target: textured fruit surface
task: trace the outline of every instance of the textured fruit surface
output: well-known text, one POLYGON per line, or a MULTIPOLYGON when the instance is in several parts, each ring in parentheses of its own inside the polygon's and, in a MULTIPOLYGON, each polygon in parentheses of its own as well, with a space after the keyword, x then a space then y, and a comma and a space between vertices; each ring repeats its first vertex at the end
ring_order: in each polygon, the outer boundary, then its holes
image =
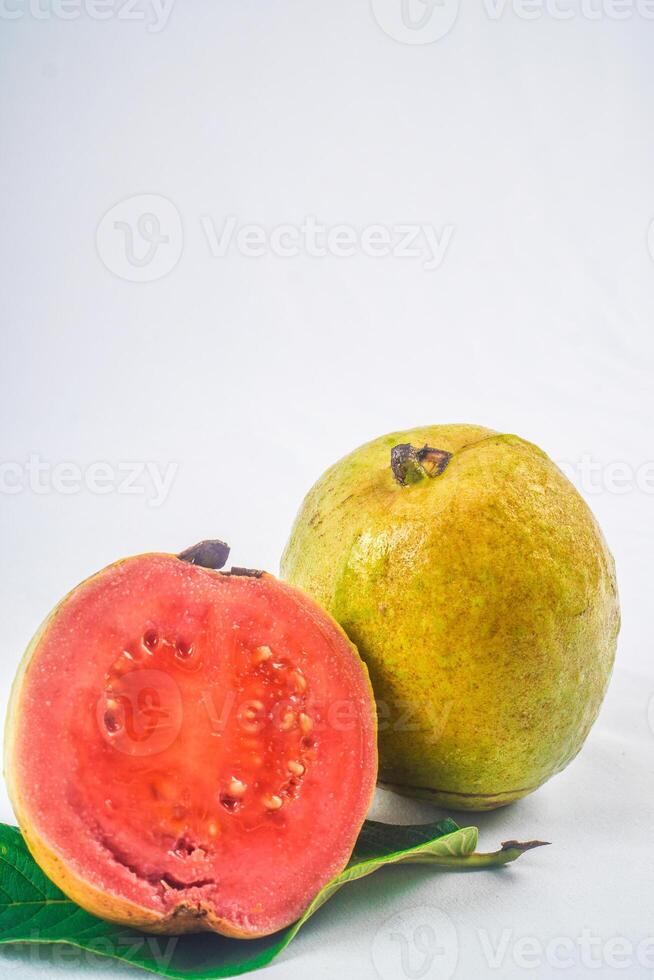
POLYGON ((15 812, 34 856, 48 874, 70 897, 95 914, 149 930, 174 932, 212 929, 230 935, 255 936, 271 933, 297 919, 320 888, 346 864, 368 807, 376 778, 374 703, 365 667, 340 628, 308 598, 270 576, 237 576, 200 567, 157 553, 117 562, 80 586, 51 614, 29 649, 14 688, 7 731, 6 770, 15 812))
POLYGON ((543 451, 519 438, 471 425, 443 425, 393 433, 362 446, 330 468, 306 495, 281 562, 282 576, 315 597, 341 623, 368 665, 379 710, 380 780, 407 794, 427 797, 443 805, 474 809, 493 808, 526 795, 562 768, 577 754, 598 712, 612 668, 620 622, 614 563, 589 507, 543 451))

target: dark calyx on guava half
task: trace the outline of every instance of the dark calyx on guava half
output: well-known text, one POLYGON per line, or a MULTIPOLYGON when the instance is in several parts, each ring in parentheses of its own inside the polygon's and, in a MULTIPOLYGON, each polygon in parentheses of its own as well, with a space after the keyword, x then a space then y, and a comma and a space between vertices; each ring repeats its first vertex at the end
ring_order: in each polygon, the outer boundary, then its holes
POLYGON ((150 554, 118 561, 81 584, 55 609, 29 646, 14 686, 7 727, 6 771, 15 813, 35 859, 66 894, 95 915, 146 930, 172 933, 207 930, 249 938, 271 933, 298 919, 320 888, 346 865, 370 802, 376 778, 375 708, 366 669, 340 627, 309 598, 261 571, 242 569, 221 572, 230 551, 222 542, 203 542, 180 555, 150 554))

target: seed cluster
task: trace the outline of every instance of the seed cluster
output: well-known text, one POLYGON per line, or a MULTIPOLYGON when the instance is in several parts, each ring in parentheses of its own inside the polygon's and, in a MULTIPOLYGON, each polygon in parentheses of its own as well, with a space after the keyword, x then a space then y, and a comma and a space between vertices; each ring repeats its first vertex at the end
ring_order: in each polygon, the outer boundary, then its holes
POLYGON ((239 727, 244 736, 241 741, 243 751, 239 769, 228 778, 220 794, 221 805, 230 814, 248 811, 276 813, 298 795, 309 764, 315 756, 315 739, 308 737, 313 728, 313 721, 306 709, 308 685, 303 671, 283 657, 275 655, 268 645, 259 645, 250 653, 249 666, 240 689, 245 699, 239 714, 239 727), (273 772, 264 777, 261 773, 264 753, 272 763, 273 772))
MULTIPOLYGON (((209 752, 216 750, 217 784, 207 784, 206 771, 213 766, 209 756, 201 769, 184 773, 162 769, 159 755, 145 760, 138 781, 157 812, 162 842, 167 839, 171 854, 184 860, 198 861, 229 826, 252 829, 271 819, 282 819, 286 807, 297 797, 316 754, 314 723, 309 705, 309 684, 299 664, 266 645, 242 649, 232 684, 238 700, 223 740, 209 740, 209 752)), ((204 660, 197 643, 181 635, 168 636, 161 629, 149 624, 137 642, 126 645, 106 673, 99 720, 109 743, 120 747, 134 737, 143 742, 166 726, 165 713, 156 707, 157 690, 140 705, 141 692, 135 691, 129 675, 132 671, 154 669, 166 673, 171 667, 198 670, 204 660)), ((184 753, 186 745, 195 744, 207 719, 195 710, 186 720, 176 752, 184 753)), ((119 798, 105 801, 105 811, 110 816, 120 804, 119 798)), ((202 690, 203 673, 196 682, 197 691, 202 690)), ((140 755, 127 749, 128 755, 140 755)))

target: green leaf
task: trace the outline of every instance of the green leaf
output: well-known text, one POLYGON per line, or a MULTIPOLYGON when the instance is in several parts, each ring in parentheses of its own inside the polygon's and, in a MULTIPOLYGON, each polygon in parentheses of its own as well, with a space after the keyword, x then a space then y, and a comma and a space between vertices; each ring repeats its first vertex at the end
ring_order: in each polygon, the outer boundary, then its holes
POLYGON ((490 854, 475 854, 477 828, 461 828, 451 819, 434 823, 411 826, 394 826, 372 821, 365 822, 347 868, 320 891, 299 921, 275 935, 256 940, 235 940, 211 934, 179 937, 163 937, 144 934, 108 923, 89 914, 72 902, 46 877, 32 858, 18 829, 0 823, 0 943, 65 943, 78 948, 125 961, 136 967, 177 980, 218 980, 257 969, 270 963, 291 941, 308 918, 346 883, 371 874, 383 865, 409 861, 458 870, 497 866, 516 859, 523 851, 541 842, 506 842, 500 851, 490 854))

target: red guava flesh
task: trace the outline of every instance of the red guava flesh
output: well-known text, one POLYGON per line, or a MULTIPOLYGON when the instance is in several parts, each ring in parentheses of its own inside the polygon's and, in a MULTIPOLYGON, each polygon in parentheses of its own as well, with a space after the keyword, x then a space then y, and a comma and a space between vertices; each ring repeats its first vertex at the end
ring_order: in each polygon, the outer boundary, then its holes
POLYGON ((152 554, 117 562, 78 587, 54 611, 32 643, 15 684, 7 734, 7 776, 17 817, 36 860, 69 896, 96 915, 148 930, 172 933, 209 930, 246 938, 269 934, 297 920, 323 885, 346 865, 373 794, 377 765, 374 703, 365 667, 338 625, 308 597, 270 576, 246 577, 195 566, 170 555, 152 554))

